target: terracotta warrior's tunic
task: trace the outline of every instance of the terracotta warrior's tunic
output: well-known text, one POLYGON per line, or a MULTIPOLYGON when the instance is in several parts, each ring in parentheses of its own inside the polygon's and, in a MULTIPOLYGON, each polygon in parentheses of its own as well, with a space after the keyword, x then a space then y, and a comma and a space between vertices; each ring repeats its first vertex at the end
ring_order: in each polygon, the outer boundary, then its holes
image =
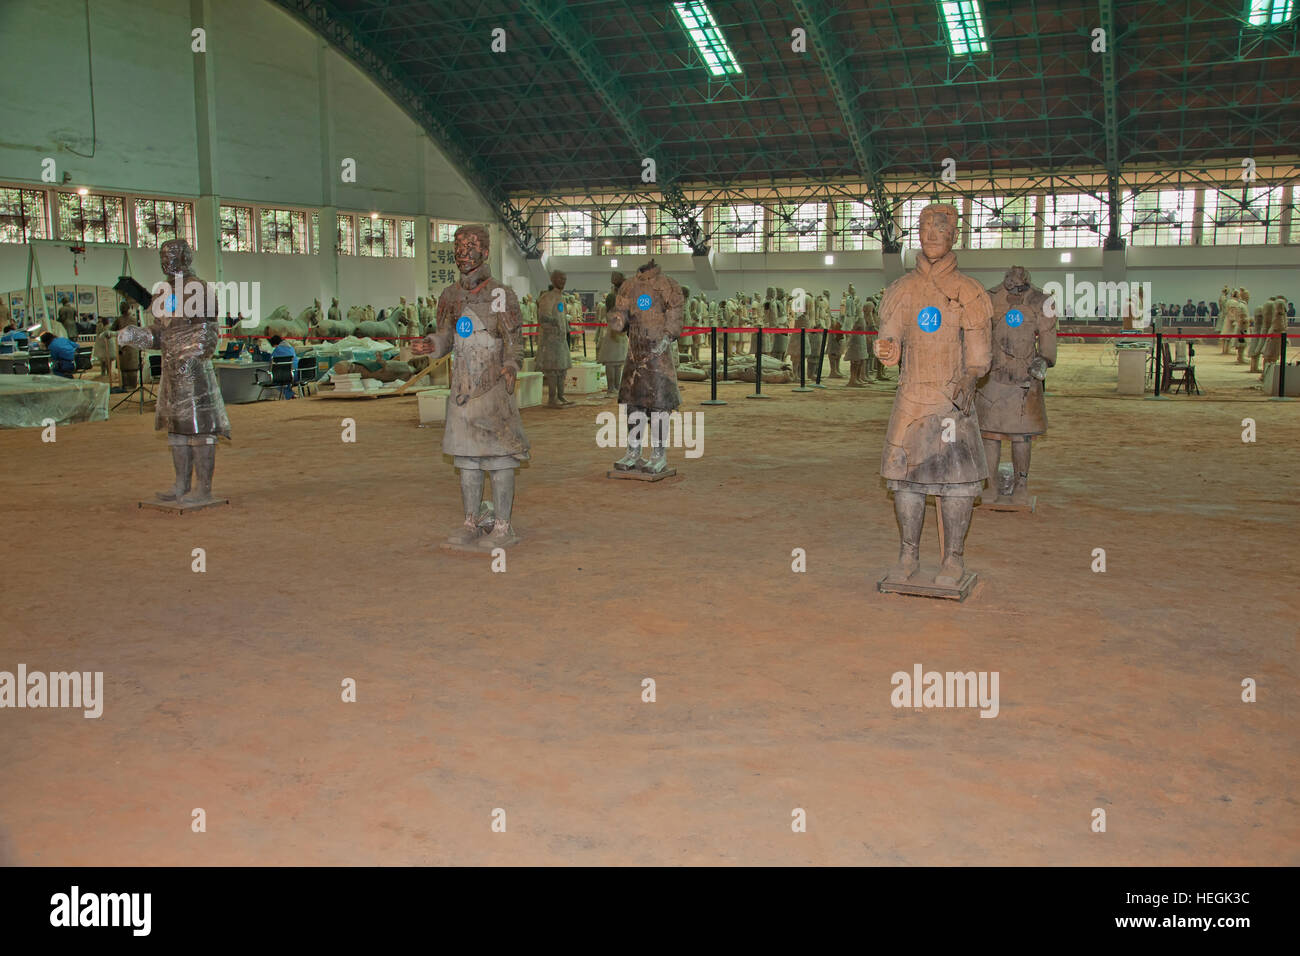
POLYGON ((618 291, 614 309, 608 314, 610 332, 627 331, 628 351, 619 396, 619 404, 653 411, 670 411, 679 407, 680 401, 672 355, 683 326, 684 300, 680 285, 662 272, 658 264, 638 272, 624 281, 618 291), (670 340, 668 347, 657 355, 651 352, 665 336, 670 340))
POLYGON ((456 467, 489 470, 514 467, 529 457, 529 443, 522 428, 516 393, 508 387, 502 368, 510 367, 519 372, 516 357, 522 320, 515 292, 492 278, 487 262, 443 290, 437 304, 437 329, 431 337, 435 345, 434 358, 453 352, 450 392, 446 404, 446 421, 442 446, 443 452, 454 457, 456 467), (505 311, 492 311, 493 298, 498 289, 504 290, 505 311))
POLYGON ((880 471, 890 489, 942 495, 977 495, 988 471, 976 411, 964 413, 953 405, 954 388, 961 379, 981 376, 989 369, 992 305, 987 294, 977 281, 957 271, 955 256, 950 252, 934 263, 919 255, 916 268, 890 285, 882 299, 880 337, 896 340, 901 346, 899 383, 887 431, 880 471), (944 441, 945 418, 953 421, 952 441, 944 441))
POLYGON ((1043 380, 1030 375, 1030 363, 1038 355, 1044 356, 1050 368, 1057 360, 1056 318, 1047 316, 1044 310, 1045 292, 1032 286, 1021 293, 1013 293, 1000 284, 988 292, 993 306, 991 364, 989 375, 981 380, 976 398, 976 407, 981 430, 985 438, 1012 440, 1045 433, 1047 426, 1043 380))
MULTIPOLYGON (((155 295, 150 311, 157 317, 150 327, 130 326, 119 332, 118 343, 137 348, 161 349, 161 375, 156 404, 155 428, 174 436, 231 436, 231 427, 212 362, 219 341, 220 319, 217 314, 187 317, 183 314, 172 314, 168 303, 158 301, 171 298, 175 283, 173 279, 155 295)), ((206 291, 206 283, 192 275, 185 275, 182 290, 199 283, 206 291)), ((174 300, 176 313, 182 312, 187 297, 183 292, 174 300)))
POLYGON ((569 328, 563 291, 552 288, 542 293, 538 301, 538 312, 539 334, 534 366, 540 372, 562 371, 572 367, 568 339, 569 328))

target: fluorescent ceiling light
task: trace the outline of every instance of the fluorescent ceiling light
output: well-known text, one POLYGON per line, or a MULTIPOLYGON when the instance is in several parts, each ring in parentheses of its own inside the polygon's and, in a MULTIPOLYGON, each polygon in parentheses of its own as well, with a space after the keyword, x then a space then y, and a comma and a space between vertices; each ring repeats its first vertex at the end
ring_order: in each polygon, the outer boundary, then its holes
POLYGON ((1060 263, 1070 263, 1072 259, 1072 254, 1068 252, 1063 252, 1060 256, 1060 263))
POLYGON ((742 70, 707 4, 701 0, 692 0, 692 2, 674 2, 673 8, 681 24, 713 76, 725 76, 729 74, 740 74, 742 70))
POLYGON ((610 268, 617 268, 618 264, 618 258, 610 258, 610 268))
POLYGON ((966 56, 985 53, 989 51, 980 3, 976 0, 941 0, 939 6, 947 31, 950 51, 953 56, 966 56))
POLYGON ((1279 26, 1289 21, 1295 13, 1295 0, 1249 0, 1248 11, 1247 15, 1249 24, 1253 27, 1266 27, 1279 26))
POLYGON ((825 265, 829 266, 834 264, 834 256, 830 254, 827 254, 824 259, 825 265))

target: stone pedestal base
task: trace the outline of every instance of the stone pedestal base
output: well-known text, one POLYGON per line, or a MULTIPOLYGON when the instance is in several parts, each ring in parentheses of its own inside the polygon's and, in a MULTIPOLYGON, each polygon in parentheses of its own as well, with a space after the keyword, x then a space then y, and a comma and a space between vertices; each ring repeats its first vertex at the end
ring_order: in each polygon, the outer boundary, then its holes
POLYGON ((911 579, 901 582, 891 582, 883 578, 878 582, 878 592, 932 598, 963 601, 970 595, 978 580, 976 572, 967 571, 955 587, 939 585, 934 582, 937 571, 922 567, 911 579))
POLYGON ((176 514, 181 514, 215 508, 229 506, 229 499, 216 498, 209 502, 196 504, 187 504, 181 501, 172 502, 156 501, 138 501, 138 508, 156 510, 176 514))
POLYGON ((608 470, 606 474, 607 478, 624 479, 653 482, 661 480, 675 475, 677 470, 670 468, 661 473, 649 473, 637 471, 608 470))
POLYGON ((991 511, 1004 512, 1033 513, 1036 509, 1037 496, 1031 496, 1028 505, 1014 504, 1009 502, 989 501, 980 500, 980 508, 991 511))

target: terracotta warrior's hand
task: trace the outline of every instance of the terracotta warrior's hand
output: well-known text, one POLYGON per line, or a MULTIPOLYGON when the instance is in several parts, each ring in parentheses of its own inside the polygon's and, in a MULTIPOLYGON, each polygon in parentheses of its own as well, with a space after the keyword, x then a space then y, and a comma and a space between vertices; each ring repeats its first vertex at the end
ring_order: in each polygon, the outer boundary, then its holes
POLYGON ((659 340, 653 348, 652 351, 652 355, 658 356, 664 353, 670 345, 672 340, 666 336, 659 340))
POLYGON ((410 341, 410 346, 413 353, 419 355, 425 355, 430 354, 437 348, 430 335, 410 341))
POLYGON ((976 380, 968 376, 957 381, 954 386, 952 400, 953 406, 964 414, 969 414, 973 406, 976 389, 976 380))
POLYGON ((891 365, 898 363, 901 353, 900 344, 892 338, 878 337, 873 346, 874 353, 884 364, 891 365))
POLYGON ((1045 380, 1046 372, 1049 366, 1047 360, 1044 356, 1038 355, 1031 360, 1029 367, 1029 373, 1031 377, 1040 380, 1045 380))
POLYGON ((502 368, 502 375, 505 380, 508 393, 514 393, 517 380, 517 369, 512 365, 507 365, 502 368))

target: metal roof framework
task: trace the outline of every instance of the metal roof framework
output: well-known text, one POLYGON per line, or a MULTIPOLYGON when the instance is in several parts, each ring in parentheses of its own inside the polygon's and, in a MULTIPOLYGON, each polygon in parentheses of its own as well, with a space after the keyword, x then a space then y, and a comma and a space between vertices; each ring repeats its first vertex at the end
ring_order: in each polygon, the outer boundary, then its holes
POLYGON ((1261 170, 1256 185, 1294 181, 1300 113, 1300 27, 1295 20, 1263 31, 1248 26, 1246 0, 984 0, 988 53, 954 58, 934 0, 894 0, 890 3, 754 0, 712 3, 713 13, 744 71, 738 76, 712 77, 668 5, 590 0, 270 0, 299 17, 360 66, 431 135, 489 202, 525 255, 540 254, 534 214, 558 196, 599 192, 618 205, 651 201, 668 213, 668 226, 702 252, 710 239, 692 215, 700 194, 719 198, 766 190, 769 199, 801 183, 807 195, 853 195, 880 211, 881 240, 888 249, 899 239, 891 212, 913 194, 974 196, 982 180, 999 186, 1022 177, 1041 188, 1083 191, 1102 197, 1111 210, 1108 246, 1123 244, 1118 229, 1120 192, 1166 177, 1215 180, 1250 157, 1261 170), (505 29, 506 52, 491 53, 492 30, 505 29), (798 27, 807 33, 807 51, 796 53, 791 34, 798 27), (656 182, 641 181, 646 157, 656 160, 656 182), (1106 30, 1106 51, 1093 51, 1096 28, 1106 30), (941 178, 944 159, 955 161, 954 182, 941 178))

